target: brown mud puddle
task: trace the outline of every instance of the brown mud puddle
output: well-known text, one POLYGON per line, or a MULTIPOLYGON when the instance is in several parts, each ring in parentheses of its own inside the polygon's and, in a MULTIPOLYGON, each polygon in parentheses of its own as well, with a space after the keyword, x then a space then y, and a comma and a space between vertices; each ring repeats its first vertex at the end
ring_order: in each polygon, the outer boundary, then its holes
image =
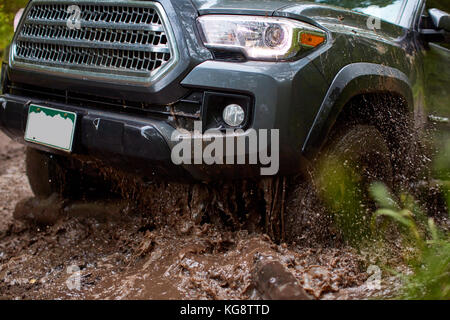
MULTIPOLYGON (((57 220, 52 226, 42 228, 13 218, 14 209, 19 201, 32 195, 24 172, 23 156, 24 148, 0 136, 0 231, 0 298, 7 299, 258 299, 275 296, 271 293, 265 295, 258 288, 271 286, 263 283, 256 271, 258 263, 274 261, 276 268, 268 272, 281 272, 280 279, 288 279, 312 298, 327 299, 363 299, 392 294, 393 284, 391 279, 382 284, 382 289, 372 289, 367 285, 368 273, 368 260, 351 248, 338 243, 325 244, 301 241, 293 245, 275 244, 268 236, 256 231, 231 231, 212 223, 199 223, 198 219, 187 220, 175 212, 160 224, 147 215, 130 210, 121 215, 114 214, 108 215, 108 209, 99 210, 99 207, 108 208, 100 202, 96 204, 65 204, 65 215, 57 220)), ((24 216, 24 212, 16 212, 16 217, 24 216)), ((21 205, 26 209, 26 200, 21 205)))
POLYGON ((316 298, 328 298, 343 297, 346 288, 361 288, 356 297, 363 298, 373 295, 374 291, 365 292, 364 283, 368 276, 365 272, 367 267, 363 259, 350 248, 298 248, 275 244, 266 236, 242 232, 224 233, 211 226, 194 227, 186 235, 170 229, 146 230, 146 218, 134 218, 127 221, 125 226, 109 222, 100 223, 93 219, 82 219, 68 218, 44 230, 26 228, 15 222, 0 238, 0 297, 10 299, 227 299, 260 299, 260 294, 251 288, 254 281, 252 274, 256 262, 260 260, 278 261, 290 272, 310 295, 316 298), (80 268, 80 288, 69 288, 73 274, 69 271, 72 265, 80 268))

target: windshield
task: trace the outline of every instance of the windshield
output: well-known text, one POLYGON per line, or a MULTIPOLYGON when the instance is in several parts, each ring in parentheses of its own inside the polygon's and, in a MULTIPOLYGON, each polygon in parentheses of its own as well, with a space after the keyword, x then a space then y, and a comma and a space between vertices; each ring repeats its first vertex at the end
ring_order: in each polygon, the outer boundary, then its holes
POLYGON ((392 23, 397 23, 400 15, 403 4, 405 0, 313 0, 314 2, 328 4, 346 8, 350 9, 370 15, 392 23))

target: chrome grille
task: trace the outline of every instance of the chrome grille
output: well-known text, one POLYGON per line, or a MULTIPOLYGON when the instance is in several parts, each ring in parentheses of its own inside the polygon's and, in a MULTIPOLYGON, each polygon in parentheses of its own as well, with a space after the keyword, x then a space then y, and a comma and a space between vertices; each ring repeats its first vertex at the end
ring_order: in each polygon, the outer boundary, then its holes
POLYGON ((83 75, 89 74, 106 77, 123 78, 130 81, 129 77, 142 81, 150 81, 170 65, 175 60, 175 46, 171 39, 171 35, 164 11, 158 3, 152 2, 123 1, 119 2, 103 1, 33 1, 16 36, 13 48, 13 63, 19 65, 28 65, 29 67, 50 68, 54 71, 83 75), (67 24, 73 13, 68 10, 71 5, 77 5, 80 10, 80 18, 81 28, 69 28, 67 24))

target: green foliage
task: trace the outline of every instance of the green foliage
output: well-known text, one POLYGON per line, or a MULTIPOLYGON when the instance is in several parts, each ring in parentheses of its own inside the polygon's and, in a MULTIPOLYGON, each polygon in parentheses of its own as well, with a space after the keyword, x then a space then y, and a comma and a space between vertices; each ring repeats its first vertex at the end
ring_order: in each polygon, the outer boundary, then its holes
POLYGON ((434 164, 433 177, 440 180, 445 181, 450 181, 450 136, 444 134, 444 137, 442 137, 442 143, 439 143, 439 147, 441 151, 435 159, 434 164))
POLYGON ((426 216, 415 203, 411 197, 404 197, 400 204, 394 201, 392 196, 384 185, 378 183, 372 185, 371 192, 381 208, 374 213, 373 220, 374 225, 376 220, 380 216, 388 217, 397 223, 401 228, 405 246, 413 249, 413 254, 405 254, 409 267, 414 272, 410 275, 402 275, 404 285, 398 298, 405 299, 431 299, 450 300, 450 237, 449 233, 438 229, 433 219, 427 219, 426 216))
MULTIPOLYGON (((428 242, 426 247, 420 252, 420 257, 411 263, 414 272, 412 275, 405 277, 405 284, 400 298, 414 300, 422 299, 433 300, 450 300, 450 238, 442 238, 438 236, 438 231, 432 234, 432 239, 428 242)), ((429 227, 430 233, 434 226, 434 222, 430 219, 429 227)))
MULTIPOLYGON (((450 235, 448 231, 440 230, 414 197, 405 193, 394 196, 383 183, 371 183, 369 190, 375 206, 370 205, 359 174, 360 169, 346 165, 344 161, 338 157, 327 157, 320 163, 316 182, 319 188, 321 197, 333 217, 334 223, 345 241, 357 248, 366 251, 368 247, 374 255, 382 258, 378 261, 388 270, 392 270, 393 265, 387 256, 392 256, 398 264, 398 258, 412 270, 411 274, 397 274, 403 281, 403 287, 397 298, 404 299, 450 299, 450 235)), ((450 139, 446 138, 439 144, 441 152, 435 158, 433 167, 434 177, 438 179, 442 190, 450 205, 450 139)))
POLYGON ((13 28, 13 24, 15 15, 20 8, 24 8, 28 2, 28 0, 0 0, 0 61, 6 47, 10 42, 13 36, 14 31, 13 28))
POLYGON ((449 103, 450 99, 450 90, 448 90, 448 85, 450 82, 450 51, 442 48, 442 45, 438 46, 431 45, 429 49, 425 51, 424 60, 423 60, 425 69, 424 78, 424 88, 426 96, 426 111, 431 114, 440 115, 444 115, 448 114, 449 103))
POLYGON ((433 175, 435 178, 440 180, 441 189, 446 199, 447 205, 450 211, 450 138, 448 134, 444 134, 443 142, 442 144, 441 151, 434 161, 434 166, 433 175))
POLYGON ((436 8, 444 11, 448 13, 450 13, 450 1, 446 0, 427 0, 427 8, 436 8))
POLYGON ((333 220, 337 228, 345 241, 356 247, 361 246, 365 240, 370 238, 370 219, 369 210, 364 201, 364 194, 365 190, 361 187, 361 177, 357 171, 352 166, 344 164, 344 160, 337 158, 333 159, 327 158, 323 160, 320 166, 318 178, 316 182, 320 189, 320 195, 325 204, 333 216, 333 220))

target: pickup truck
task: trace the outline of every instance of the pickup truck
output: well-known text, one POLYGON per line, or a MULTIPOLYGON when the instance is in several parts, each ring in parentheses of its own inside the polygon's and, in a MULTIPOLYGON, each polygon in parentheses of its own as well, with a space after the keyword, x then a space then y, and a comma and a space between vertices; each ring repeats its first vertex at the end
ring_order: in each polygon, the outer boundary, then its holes
POLYGON ((450 51, 441 45, 449 42, 450 16, 441 10, 427 8, 425 0, 347 1, 323 0, 310 1, 156 0, 31 0, 19 14, 14 38, 3 60, 1 73, 0 130, 27 146, 27 171, 32 188, 37 196, 47 196, 71 182, 55 178, 58 172, 74 170, 71 160, 95 161, 142 176, 170 181, 209 181, 259 178, 263 175, 293 176, 313 164, 321 153, 343 158, 356 164, 364 175, 393 184, 414 169, 410 164, 415 152, 415 137, 430 126, 449 129, 450 51), (212 153, 210 143, 217 138, 237 142, 228 148, 223 144, 216 145, 212 153), (210 157, 205 156, 209 145, 210 157))

